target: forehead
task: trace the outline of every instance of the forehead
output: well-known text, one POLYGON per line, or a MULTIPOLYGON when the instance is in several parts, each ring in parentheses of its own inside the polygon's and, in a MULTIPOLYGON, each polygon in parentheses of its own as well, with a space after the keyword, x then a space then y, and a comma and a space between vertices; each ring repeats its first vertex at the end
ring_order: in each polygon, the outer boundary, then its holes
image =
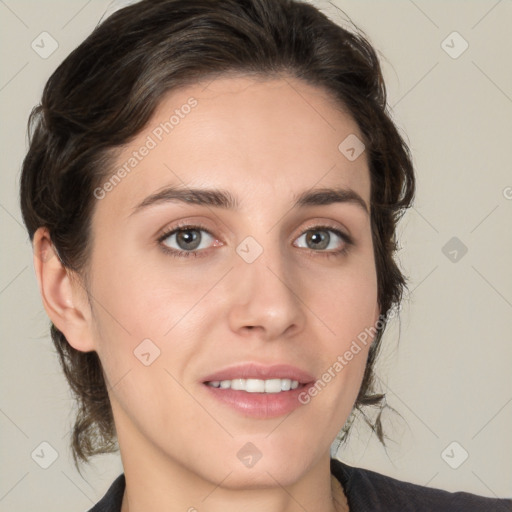
POLYGON ((290 77, 267 80, 239 76, 221 78, 175 90, 164 97, 146 127, 120 153, 110 176, 121 174, 105 199, 120 213, 128 214, 148 195, 166 186, 217 188, 228 190, 248 204, 262 204, 262 202, 290 201, 305 190, 317 187, 345 187, 356 191, 369 203, 370 181, 365 151, 357 158, 347 158, 345 141, 362 145, 362 136, 356 122, 326 91, 290 77))

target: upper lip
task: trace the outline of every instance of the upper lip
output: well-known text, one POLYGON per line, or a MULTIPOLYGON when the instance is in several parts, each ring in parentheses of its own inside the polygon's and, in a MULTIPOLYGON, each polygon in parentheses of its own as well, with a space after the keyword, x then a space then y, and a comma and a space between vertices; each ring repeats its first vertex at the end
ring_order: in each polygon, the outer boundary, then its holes
POLYGON ((227 380, 231 380, 239 378, 244 379, 255 379, 266 380, 279 378, 284 379, 296 380, 301 384, 306 384, 314 381, 315 379, 311 374, 294 366, 287 364, 279 364, 265 365, 257 363, 245 363, 228 367, 213 373, 205 377, 202 381, 206 382, 227 380))

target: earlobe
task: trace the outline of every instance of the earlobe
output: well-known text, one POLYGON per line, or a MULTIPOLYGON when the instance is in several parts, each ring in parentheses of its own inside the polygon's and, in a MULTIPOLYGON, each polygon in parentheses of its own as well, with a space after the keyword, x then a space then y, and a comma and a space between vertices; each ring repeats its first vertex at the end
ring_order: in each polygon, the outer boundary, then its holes
POLYGON ((44 308, 56 328, 62 332, 71 346, 77 350, 87 352, 94 350, 94 343, 91 334, 91 315, 90 306, 87 300, 85 291, 80 285, 77 279, 72 277, 72 272, 63 265, 53 245, 47 228, 39 228, 34 235, 33 239, 34 263, 35 272, 44 308))

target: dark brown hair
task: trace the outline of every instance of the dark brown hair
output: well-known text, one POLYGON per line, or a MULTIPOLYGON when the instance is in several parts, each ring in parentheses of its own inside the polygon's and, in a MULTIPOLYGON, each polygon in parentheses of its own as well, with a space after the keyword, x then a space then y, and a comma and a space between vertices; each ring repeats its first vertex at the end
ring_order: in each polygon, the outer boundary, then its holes
MULTIPOLYGON (((32 111, 29 122, 30 147, 23 163, 21 179, 21 209, 31 240, 38 227, 46 226, 63 265, 85 277, 91 247, 90 226, 96 200, 92 192, 112 172, 113 160, 119 147, 134 138, 145 126, 165 94, 171 90, 228 73, 250 74, 259 77, 292 76, 323 89, 335 98, 355 119, 364 138, 371 177, 371 221, 378 286, 378 300, 383 317, 401 301, 405 280, 394 259, 396 248, 395 233, 397 222, 413 199, 415 181, 409 151, 387 111, 385 85, 376 53, 360 31, 343 29, 310 4, 289 0, 144 0, 116 12, 99 25, 63 62, 48 80, 40 104, 32 111)), ((117 450, 116 431, 100 360, 95 352, 82 353, 71 347, 62 333, 53 324, 50 331, 66 377, 77 400, 78 409, 73 429, 72 448, 76 466, 96 454, 117 450)), ((384 396, 376 393, 374 387, 374 365, 385 326, 383 321, 370 350, 363 381, 353 412, 369 405, 382 409, 384 396)), ((384 439, 379 415, 370 423, 380 440, 384 439)))

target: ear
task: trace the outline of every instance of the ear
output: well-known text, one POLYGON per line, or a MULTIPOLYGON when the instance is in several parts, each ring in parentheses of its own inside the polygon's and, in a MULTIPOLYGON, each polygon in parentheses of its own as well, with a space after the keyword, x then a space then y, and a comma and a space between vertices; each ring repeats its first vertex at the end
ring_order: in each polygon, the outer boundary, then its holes
POLYGON ((84 352, 94 351, 94 340, 92 336, 91 311, 87 296, 80 279, 74 272, 64 267, 52 243, 48 229, 40 227, 33 236, 34 267, 44 308, 56 328, 62 332, 71 346, 77 350, 84 352))

